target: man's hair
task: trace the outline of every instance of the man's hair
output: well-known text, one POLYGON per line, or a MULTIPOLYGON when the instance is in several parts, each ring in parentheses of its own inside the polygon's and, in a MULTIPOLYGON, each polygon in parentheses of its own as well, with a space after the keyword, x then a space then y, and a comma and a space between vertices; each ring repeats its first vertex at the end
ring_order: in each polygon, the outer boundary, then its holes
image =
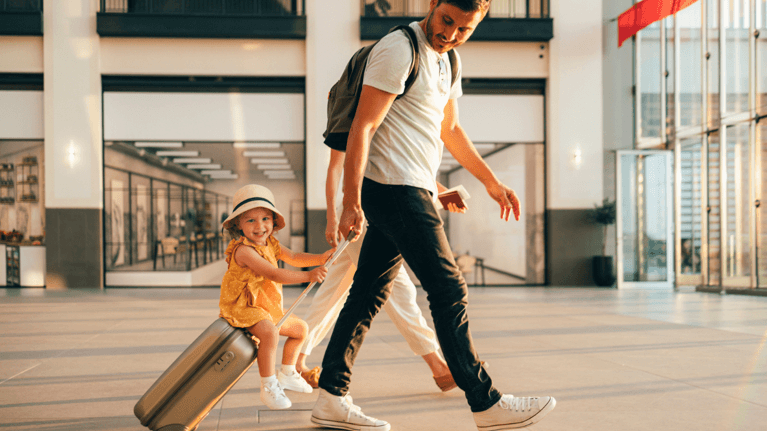
POLYGON ((481 11, 488 12, 491 0, 438 0, 437 7, 439 4, 446 3, 455 6, 462 10, 466 12, 481 11))

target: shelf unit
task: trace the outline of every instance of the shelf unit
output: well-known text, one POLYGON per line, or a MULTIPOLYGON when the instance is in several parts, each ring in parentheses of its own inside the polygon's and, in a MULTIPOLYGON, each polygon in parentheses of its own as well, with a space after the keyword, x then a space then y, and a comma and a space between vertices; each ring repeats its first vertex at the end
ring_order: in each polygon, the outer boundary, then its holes
POLYGON ((17 200, 20 202, 38 202, 39 196, 39 168, 36 156, 27 156, 29 157, 24 157, 23 162, 18 164, 21 174, 22 180, 18 182, 20 190, 17 200))
POLYGON ((7 245, 6 248, 6 266, 7 270, 6 283, 7 286, 20 286, 20 251, 19 246, 7 245))
POLYGON ((8 204, 13 205, 15 202, 15 171, 13 163, 4 163, 0 165, 0 204, 8 204))

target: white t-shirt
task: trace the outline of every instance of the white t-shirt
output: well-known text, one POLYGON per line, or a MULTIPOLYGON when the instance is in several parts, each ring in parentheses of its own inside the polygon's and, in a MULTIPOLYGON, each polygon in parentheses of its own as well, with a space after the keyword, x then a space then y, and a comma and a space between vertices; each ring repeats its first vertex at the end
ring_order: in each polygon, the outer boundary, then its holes
MULTIPOLYGON (((444 115, 444 109, 449 99, 455 99, 462 95, 460 70, 460 59, 457 55, 459 71, 455 84, 451 87, 451 67, 447 53, 440 55, 427 43, 425 34, 416 21, 410 24, 418 36, 420 59, 418 76, 413 85, 404 96, 394 102, 385 118, 372 139, 365 177, 380 183, 392 185, 407 185, 427 189, 437 196, 436 178, 442 155, 444 145, 440 137, 441 125, 444 115), (440 59, 444 65, 440 67, 440 59)), ((412 60, 412 49, 407 36, 400 30, 383 37, 373 49, 369 55, 363 83, 389 93, 399 94, 403 92, 412 60)))

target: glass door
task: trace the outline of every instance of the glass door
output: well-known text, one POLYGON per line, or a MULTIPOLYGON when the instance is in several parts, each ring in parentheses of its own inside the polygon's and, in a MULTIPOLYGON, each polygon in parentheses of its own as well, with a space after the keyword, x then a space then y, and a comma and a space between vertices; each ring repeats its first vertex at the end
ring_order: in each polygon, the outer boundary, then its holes
POLYGON ((673 189, 672 151, 632 151, 617 151, 617 224, 617 288, 653 288, 672 289, 674 283, 672 204, 673 189))

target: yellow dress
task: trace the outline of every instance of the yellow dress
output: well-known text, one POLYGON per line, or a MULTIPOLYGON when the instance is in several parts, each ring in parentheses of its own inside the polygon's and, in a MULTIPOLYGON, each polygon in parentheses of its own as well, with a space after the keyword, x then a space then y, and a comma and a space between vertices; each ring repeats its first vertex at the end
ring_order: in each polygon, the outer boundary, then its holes
POLYGON ((240 246, 252 247, 256 252, 277 267, 277 259, 280 254, 280 245, 278 240, 271 236, 267 239, 267 245, 263 246, 257 245, 242 236, 230 242, 225 253, 228 268, 221 285, 220 302, 220 316, 227 320, 232 326, 244 328, 250 327, 263 320, 270 319, 275 325, 282 317, 284 312, 283 307, 282 284, 256 274, 249 268, 239 266, 233 257, 236 249, 240 246))

